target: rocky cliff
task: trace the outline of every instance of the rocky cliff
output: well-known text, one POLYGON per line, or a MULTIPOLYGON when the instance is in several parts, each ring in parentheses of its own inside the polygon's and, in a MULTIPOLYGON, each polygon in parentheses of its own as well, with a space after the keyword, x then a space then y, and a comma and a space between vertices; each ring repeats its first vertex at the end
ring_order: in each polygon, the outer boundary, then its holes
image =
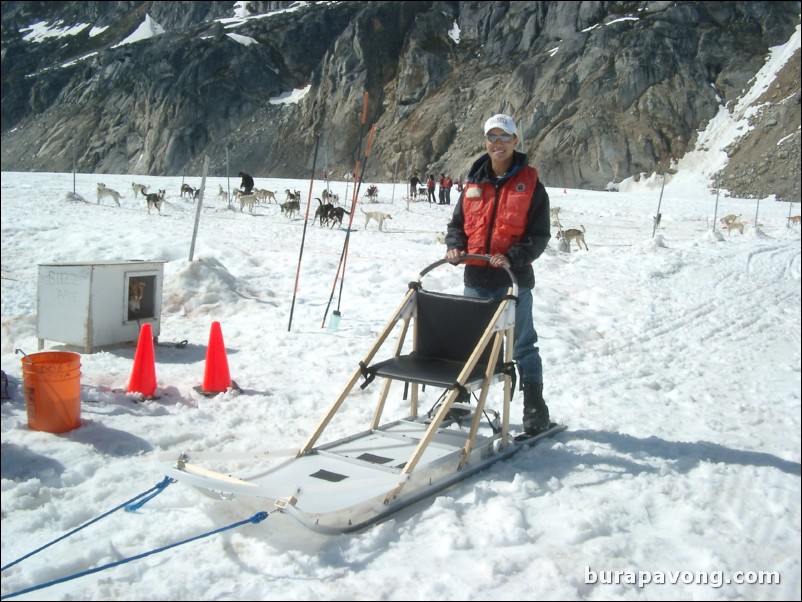
MULTIPOLYGON (((523 145, 549 186, 600 188, 633 175, 661 171, 694 147, 697 135, 723 106, 733 106, 764 63, 771 47, 786 44, 800 22, 800 2, 343 2, 249 2, 244 12, 229 2, 2 2, 2 169, 20 171, 72 171, 163 175, 200 174, 205 156, 214 175, 243 169, 258 177, 309 177, 315 158, 315 170, 344 174, 360 160, 366 180, 406 179, 410 172, 463 174, 482 148, 481 124, 492 113, 507 111, 518 119, 523 145), (298 102, 284 102, 293 90, 306 92, 298 102), (47 27, 51 37, 36 36, 38 22, 47 27), (158 34, 133 42, 143 30, 158 34)), ((765 107, 752 117, 756 126, 728 150, 732 160, 716 181, 739 196, 776 196, 800 201, 800 70, 798 53, 765 96, 765 107)))

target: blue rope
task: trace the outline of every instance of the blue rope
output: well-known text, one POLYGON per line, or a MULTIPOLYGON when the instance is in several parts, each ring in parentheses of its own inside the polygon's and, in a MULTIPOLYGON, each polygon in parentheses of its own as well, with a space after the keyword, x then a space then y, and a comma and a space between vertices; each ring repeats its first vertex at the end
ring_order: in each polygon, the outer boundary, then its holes
POLYGON ((13 597, 91 574, 135 560, 141 559, 150 555, 218 533, 249 523, 256 524, 266 519, 269 515, 267 511, 262 511, 255 514, 249 518, 215 530, 178 542, 137 555, 114 562, 69 576, 58 579, 9 594, 0 597, 0 599, 5 599, 13 597))
POLYGON ((77 532, 83 529, 116 511, 130 504, 139 498, 155 491, 155 492, 137 506, 132 508, 140 507, 144 502, 149 500, 162 491, 171 483, 176 482, 175 479, 166 476, 162 481, 150 489, 139 494, 130 500, 122 504, 100 516, 78 527, 45 545, 0 568, 1 572, 32 556, 77 532))

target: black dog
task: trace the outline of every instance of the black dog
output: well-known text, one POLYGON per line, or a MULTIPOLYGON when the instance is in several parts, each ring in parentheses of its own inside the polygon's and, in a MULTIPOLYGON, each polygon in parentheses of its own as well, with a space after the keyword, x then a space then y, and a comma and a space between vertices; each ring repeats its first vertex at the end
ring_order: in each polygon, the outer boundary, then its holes
POLYGON ((316 198, 320 206, 316 210, 315 215, 313 221, 313 225, 317 219, 321 226, 328 222, 331 211, 334 209, 334 205, 331 203, 322 203, 321 198, 316 198))
POLYGON ((160 215, 161 206, 165 198, 166 190, 159 190, 158 194, 156 193, 147 193, 146 196, 148 211, 149 215, 152 207, 156 208, 160 215))
POLYGON ((345 214, 350 215, 350 212, 346 211, 343 207, 333 207, 330 211, 328 219, 331 221, 331 229, 335 224, 339 226, 342 224, 343 215, 345 214))

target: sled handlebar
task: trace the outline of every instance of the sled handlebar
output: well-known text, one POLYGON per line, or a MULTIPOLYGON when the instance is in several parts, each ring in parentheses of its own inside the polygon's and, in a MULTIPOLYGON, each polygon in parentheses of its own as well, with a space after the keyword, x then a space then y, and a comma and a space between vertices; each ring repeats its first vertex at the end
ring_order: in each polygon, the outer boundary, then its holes
MULTIPOLYGON (((492 259, 490 255, 474 254, 464 254, 459 257, 457 263, 452 263, 452 261, 446 258, 441 259, 429 265, 420 272, 419 277, 420 281, 424 276, 435 268, 447 263, 453 265, 458 265, 466 260, 471 259, 488 262, 492 259)), ((506 266, 502 266, 511 280, 512 291, 512 295, 517 297, 518 291, 517 281, 510 269, 506 266)))

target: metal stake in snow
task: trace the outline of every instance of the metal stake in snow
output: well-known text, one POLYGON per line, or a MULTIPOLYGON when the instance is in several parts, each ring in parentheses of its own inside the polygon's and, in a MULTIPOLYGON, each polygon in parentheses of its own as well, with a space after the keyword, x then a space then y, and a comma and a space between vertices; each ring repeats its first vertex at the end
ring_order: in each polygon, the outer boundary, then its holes
POLYGON ((654 237, 657 228, 660 222, 661 218, 660 208, 664 189, 665 185, 666 175, 664 172, 660 196, 659 198, 657 212, 653 219, 654 223, 652 235, 652 239, 654 237))
POLYGON ((716 229, 716 224, 719 196, 720 188, 717 188, 716 193, 716 197, 714 209, 713 224, 713 231, 717 230, 716 229))
POLYGON ((191 245, 189 255, 189 262, 193 261, 194 251, 202 205, 205 191, 205 184, 208 170, 209 160, 208 154, 204 159, 201 188, 198 199, 192 237, 191 245))

